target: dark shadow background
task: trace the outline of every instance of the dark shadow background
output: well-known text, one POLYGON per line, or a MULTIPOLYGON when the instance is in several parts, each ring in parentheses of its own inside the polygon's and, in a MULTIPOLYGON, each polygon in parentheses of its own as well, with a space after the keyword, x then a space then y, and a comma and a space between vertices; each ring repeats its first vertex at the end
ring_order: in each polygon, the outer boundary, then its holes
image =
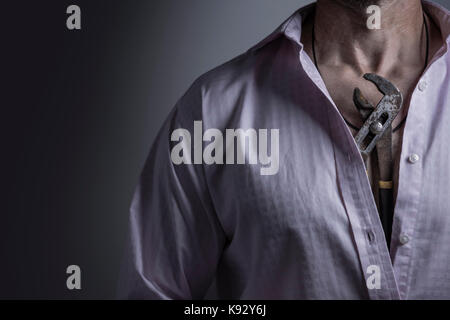
MULTIPOLYGON (((115 297, 116 282, 127 228, 128 208, 141 168, 157 131, 171 108, 196 77, 246 50, 271 32, 298 8, 312 1, 292 0, 64 0, 17 1, 1 5, 1 75, 2 79, 0 129, 1 138, 0 269, 0 298, 16 298, 107 299, 115 297), (66 290, 66 267, 73 263, 82 268, 82 291, 66 290), (82 12, 82 31, 69 31, 66 27, 66 8, 72 4, 80 5, 82 12)), ((450 7, 448 0, 436 1, 450 7)))

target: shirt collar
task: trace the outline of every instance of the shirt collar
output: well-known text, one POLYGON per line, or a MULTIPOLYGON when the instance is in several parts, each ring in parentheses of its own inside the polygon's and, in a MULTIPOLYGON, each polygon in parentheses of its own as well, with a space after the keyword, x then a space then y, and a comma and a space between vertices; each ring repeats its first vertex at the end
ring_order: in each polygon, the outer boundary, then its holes
MULTIPOLYGON (((283 36, 297 44, 303 50, 303 45, 301 42, 302 22, 305 17, 315 10, 316 3, 312 3, 299 9, 278 27, 274 32, 250 49, 252 51, 256 51, 273 41, 283 36)), ((432 16, 435 22, 439 27, 443 38, 447 44, 450 42, 450 15, 448 10, 440 5, 430 1, 424 0, 423 4, 428 14, 432 16)))
POLYGON ((430 1, 424 0, 423 3, 425 7, 428 14, 431 15, 436 24, 439 26, 442 36, 442 37, 447 44, 450 42, 450 13, 447 9, 440 5, 430 1))
POLYGON ((313 3, 299 9, 286 20, 272 33, 267 37, 250 49, 252 51, 256 51, 275 40, 283 36, 287 38, 297 44, 303 49, 303 45, 301 42, 302 22, 304 17, 308 15, 311 12, 315 10, 315 3, 313 3))

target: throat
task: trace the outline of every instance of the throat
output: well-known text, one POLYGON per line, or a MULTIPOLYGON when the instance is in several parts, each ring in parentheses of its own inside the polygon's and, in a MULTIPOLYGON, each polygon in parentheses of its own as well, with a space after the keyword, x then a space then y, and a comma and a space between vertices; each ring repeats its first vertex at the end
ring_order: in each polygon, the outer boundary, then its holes
POLYGON ((420 1, 403 1, 387 2, 380 9, 379 29, 369 29, 368 24, 369 16, 365 10, 360 11, 352 10, 341 4, 339 0, 319 0, 316 9, 312 23, 315 57, 321 65, 327 65, 331 67, 340 67, 344 66, 351 67, 355 73, 361 75, 368 72, 380 74, 388 74, 400 60, 404 65, 416 66, 425 62, 427 53, 427 20, 422 8, 420 1))

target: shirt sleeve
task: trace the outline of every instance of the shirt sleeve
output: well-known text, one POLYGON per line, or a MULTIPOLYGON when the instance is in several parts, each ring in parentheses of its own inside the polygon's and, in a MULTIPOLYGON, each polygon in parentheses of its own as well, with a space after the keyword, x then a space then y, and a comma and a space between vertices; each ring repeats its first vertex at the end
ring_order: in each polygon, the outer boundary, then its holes
POLYGON ((201 116, 201 96, 191 87, 174 108, 159 133, 147 159, 132 201, 129 218, 129 232, 124 260, 118 286, 118 299, 202 299, 212 282, 226 239, 225 234, 218 219, 210 197, 202 165, 187 164, 175 165, 171 160, 171 134, 175 129, 182 128, 188 129, 193 136, 193 122, 201 116))

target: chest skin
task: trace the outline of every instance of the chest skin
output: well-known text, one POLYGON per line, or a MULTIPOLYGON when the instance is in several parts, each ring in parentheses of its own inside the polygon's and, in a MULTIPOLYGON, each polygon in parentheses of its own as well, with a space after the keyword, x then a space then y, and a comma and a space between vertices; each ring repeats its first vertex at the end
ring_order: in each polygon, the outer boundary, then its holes
MULTIPOLYGON (((372 83, 365 80, 361 77, 359 77, 346 70, 338 72, 332 68, 324 67, 320 68, 323 75, 323 79, 332 98, 343 117, 350 123, 359 128, 363 125, 363 121, 352 100, 354 88, 359 87, 366 98, 375 106, 376 106, 383 96, 372 83)), ((397 193, 398 181, 398 173, 401 150, 403 130, 405 124, 400 125, 407 115, 409 107, 412 93, 421 75, 423 69, 420 66, 416 68, 404 68, 400 67, 393 73, 400 76, 390 75, 386 76, 382 75, 395 84, 404 95, 404 100, 403 107, 394 121, 392 127, 399 129, 392 133, 393 178, 394 198, 397 193)), ((368 173, 373 187, 377 175, 376 171, 378 168, 372 164, 377 163, 376 159, 376 155, 373 151, 368 162, 368 173)), ((358 131, 350 127, 351 134, 355 137, 358 131)), ((389 169, 387 168, 380 168, 383 170, 389 169)))
MULTIPOLYGON (((407 116, 410 105, 411 97, 424 71, 425 59, 418 59, 415 64, 397 63, 386 72, 378 70, 374 70, 368 67, 360 72, 355 72, 354 66, 326 64, 326 61, 319 62, 320 73, 329 92, 334 102, 344 118, 359 129, 364 124, 361 117, 353 102, 353 92, 356 87, 360 88, 363 94, 373 106, 376 106, 383 96, 374 85, 363 78, 364 73, 376 73, 392 82, 403 94, 403 106, 391 127, 397 128, 407 116)), ((398 183, 400 156, 402 151, 403 131, 405 123, 392 134, 392 149, 393 165, 392 169, 393 177, 393 182, 394 202, 395 204, 398 191, 398 183)), ((429 52, 428 63, 433 60, 434 56, 441 46, 443 41, 441 34, 435 22, 431 19, 427 19, 429 28, 429 52)), ((313 19, 310 17, 303 23, 302 42, 305 44, 304 49, 313 62, 312 45, 312 40, 311 36, 313 19)), ((368 174, 373 186, 376 175, 371 165, 376 161, 376 155, 373 153, 368 161, 368 174)), ((356 136, 357 131, 349 127, 353 136, 356 136)))

